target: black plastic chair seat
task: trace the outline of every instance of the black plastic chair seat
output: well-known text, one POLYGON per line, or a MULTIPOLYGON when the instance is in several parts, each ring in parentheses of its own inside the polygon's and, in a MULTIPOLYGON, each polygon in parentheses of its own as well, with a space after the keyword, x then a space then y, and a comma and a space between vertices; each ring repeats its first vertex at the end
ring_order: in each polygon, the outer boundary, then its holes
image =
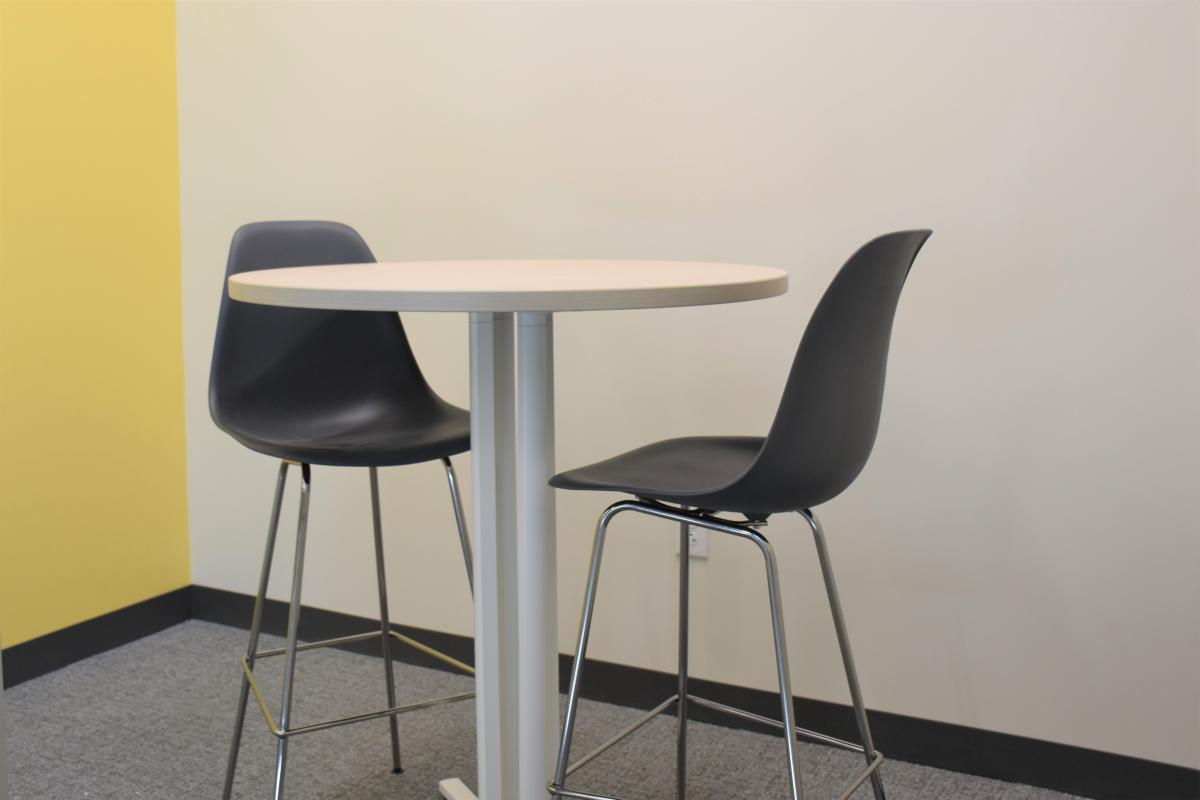
POLYGON ((653 500, 676 503, 709 510, 741 510, 717 507, 720 491, 745 474, 762 449, 764 437, 709 436, 680 438, 660 441, 590 465, 561 473, 551 479, 550 485, 560 489, 622 492, 653 500))
MULTIPOLYGON (((397 313, 273 307, 233 301, 223 290, 210 379, 210 408, 215 424, 250 449, 282 459, 329 466, 388 467, 441 459, 469 450, 469 413, 440 398, 423 378, 397 313)), ((376 259, 356 231, 342 224, 317 221, 251 223, 240 228, 232 239, 226 277, 250 270, 325 264, 370 263, 376 259)))
POLYGON ((885 234, 865 244, 843 265, 816 307, 801 340, 773 423, 766 437, 701 437, 667 440, 555 476, 550 485, 561 489, 615 491, 710 511, 742 513, 754 518, 811 508, 837 496, 850 485, 864 467, 874 443, 879 424, 891 329, 899 297, 912 264, 931 231, 915 230, 885 234))
POLYGON ((385 467, 418 463, 445 458, 468 451, 470 447, 468 411, 443 403, 440 408, 424 411, 418 424, 409 416, 393 413, 368 413, 360 416, 338 415, 321 415, 319 427, 307 424, 289 436, 285 423, 265 408, 261 414, 242 413, 223 421, 225 430, 239 442, 250 449, 277 458, 316 465, 360 467, 364 466, 385 467))

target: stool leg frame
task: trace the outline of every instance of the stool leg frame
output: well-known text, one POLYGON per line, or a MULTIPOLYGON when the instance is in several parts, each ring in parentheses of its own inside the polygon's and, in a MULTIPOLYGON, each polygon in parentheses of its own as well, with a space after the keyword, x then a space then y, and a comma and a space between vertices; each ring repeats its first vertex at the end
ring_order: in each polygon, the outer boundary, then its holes
POLYGON ((447 457, 442 459, 447 477, 455 519, 460 541, 469 586, 473 598, 474 594, 473 550, 467 527, 466 519, 463 509, 456 474, 451 460, 447 457))
MULTIPOLYGON (((281 460, 279 468, 274 499, 267 534, 266 545, 252 617, 247 655, 246 658, 252 668, 257 651, 265 596, 269 580, 287 474, 290 462, 281 460)), ((221 800, 230 800, 239 752, 250 687, 248 678, 243 675, 230 749, 227 761, 227 768, 221 800)))
MULTIPOLYGON (((470 692, 396 706, 394 671, 390 641, 394 639, 427 655, 438 659, 468 675, 474 676, 473 667, 390 628, 377 469, 369 467, 377 578, 380 601, 380 630, 302 644, 298 642, 299 613, 311 478, 310 465, 284 460, 280 464, 264 555, 252 619, 247 654, 240 661, 243 677, 222 796, 223 800, 231 799, 247 704, 251 691, 271 733, 277 740, 274 799, 282 800, 289 737, 387 716, 390 723, 394 773, 401 772, 397 715, 408 712, 471 699, 476 695, 470 692), (389 708, 333 720, 289 728, 296 656, 300 651, 365 641, 374 638, 381 639, 389 708), (289 466, 300 466, 302 474, 300 505, 286 647, 259 652, 258 647, 287 474, 289 466), (257 659, 286 655, 280 721, 274 720, 254 677, 254 666, 257 659)), ((472 572, 471 546, 453 467, 449 459, 442 459, 446 470, 453 507, 470 583, 472 572)))
POLYGON ((677 800, 684 800, 685 792, 687 705, 692 704, 785 731, 791 800, 803 800, 796 737, 864 754, 868 764, 841 793, 837 800, 846 800, 864 783, 871 779, 877 800, 884 800, 882 783, 877 772, 884 759, 873 747, 830 565, 820 526, 809 510, 802 512, 814 531, 848 677, 863 745, 796 727, 784 630, 779 575, 774 551, 765 537, 748 523, 722 519, 701 511, 672 508, 653 501, 621 501, 607 508, 598 522, 591 560, 554 779, 547 787, 552 797, 580 800, 619 800, 610 796, 565 788, 565 778, 674 705, 678 709, 677 800), (592 620, 607 527, 612 518, 625 511, 632 511, 680 523, 680 670, 679 693, 653 708, 574 763, 570 763, 570 750, 577 714, 582 672, 592 620), (752 541, 764 556, 771 611, 782 719, 775 720, 686 693, 688 602, 688 524, 752 541))
MULTIPOLYGON (((865 758, 869 764, 874 760, 876 753, 850 645, 847 629, 822 526, 810 509, 800 512, 812 530, 822 573, 826 588, 853 706, 857 725, 863 745, 865 758)), ((876 769, 871 775, 872 787, 876 800, 886 800, 881 773, 876 769)))
MULTIPOLYGON (((290 719, 298 638, 299 616, 301 605, 301 594, 311 482, 311 470, 309 464, 301 464, 301 492, 294 557, 291 596, 289 608, 285 664, 282 691, 280 721, 281 727, 286 730, 290 719)), ((283 796, 288 744, 288 738, 280 738, 277 743, 274 800, 282 800, 283 796)))
MULTIPOLYGON (((390 629, 387 595, 383 540, 377 467, 370 467, 369 471, 376 566, 379 600, 381 635, 380 639, 384 664, 386 691, 388 707, 396 707, 396 696, 390 637, 387 635, 390 629)), ((388 717, 393 765, 393 774, 403 773, 399 742, 398 718, 394 715, 388 717)))
POLYGON ((680 522, 679 557, 679 621, 678 625, 679 649, 678 659, 677 754, 677 800, 685 800, 686 794, 687 734, 687 699, 689 628, 689 590, 690 556, 689 530, 687 522, 680 522))

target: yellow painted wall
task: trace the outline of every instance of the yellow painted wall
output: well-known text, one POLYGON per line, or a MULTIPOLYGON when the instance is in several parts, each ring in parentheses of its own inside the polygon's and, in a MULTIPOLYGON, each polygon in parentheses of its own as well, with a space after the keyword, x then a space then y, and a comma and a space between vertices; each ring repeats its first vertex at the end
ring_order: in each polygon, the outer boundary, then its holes
POLYGON ((190 583, 186 521, 174 3, 166 2, 0 2, 0 636, 7 647, 190 583))

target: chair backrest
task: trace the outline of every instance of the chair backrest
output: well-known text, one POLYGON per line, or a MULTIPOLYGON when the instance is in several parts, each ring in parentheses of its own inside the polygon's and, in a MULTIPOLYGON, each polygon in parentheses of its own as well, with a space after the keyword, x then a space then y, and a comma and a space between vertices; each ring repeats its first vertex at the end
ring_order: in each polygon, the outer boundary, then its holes
POLYGON ((803 335, 774 421, 758 457, 744 477, 726 490, 754 498, 753 507, 771 513, 809 508, 832 498, 846 489, 863 469, 874 444, 879 423, 891 329, 899 297, 913 261, 932 231, 916 230, 886 234, 863 245, 842 267, 822 297, 803 335))
MULTIPOLYGON (((210 377, 209 398, 211 415, 218 426, 228 431, 236 430, 249 409, 267 409, 280 425, 302 425, 309 420, 353 413, 354 408, 402 393, 431 393, 412 353, 397 313, 336 311, 276 307, 232 301, 223 283, 210 377)), ((233 235, 225 277, 246 271, 284 267, 375 262, 375 258, 360 235, 346 224, 318 221, 273 221, 243 225, 233 235)))

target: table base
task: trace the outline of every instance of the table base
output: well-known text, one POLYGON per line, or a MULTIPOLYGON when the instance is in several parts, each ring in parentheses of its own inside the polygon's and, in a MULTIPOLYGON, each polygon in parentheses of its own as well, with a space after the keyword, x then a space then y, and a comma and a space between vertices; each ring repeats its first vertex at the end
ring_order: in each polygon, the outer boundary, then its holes
POLYGON ((439 781, 438 788, 440 795, 447 800, 477 800, 476 796, 459 778, 452 778, 439 781))
MULTIPOLYGON (((475 654, 479 800, 529 800, 544 797, 553 769, 559 721, 556 569, 553 492, 547 484, 554 470, 553 330, 551 313, 531 312, 513 313, 472 313, 470 318, 471 432, 475 528, 475 654)), ((439 793, 448 800, 477 800, 477 796, 457 777, 439 782, 439 793)))

